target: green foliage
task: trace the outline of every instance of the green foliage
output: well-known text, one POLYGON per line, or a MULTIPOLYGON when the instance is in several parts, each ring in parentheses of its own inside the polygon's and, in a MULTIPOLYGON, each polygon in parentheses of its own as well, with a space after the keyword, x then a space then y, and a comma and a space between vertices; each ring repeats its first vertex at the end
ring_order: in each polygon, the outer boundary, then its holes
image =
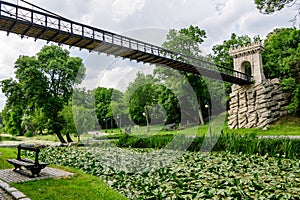
POLYGON ((294 0, 255 0, 255 3, 257 7, 260 11, 261 12, 265 14, 269 14, 273 13, 282 9, 287 5, 293 2, 297 2, 294 0))
POLYGON ((9 134, 14 135, 23 135, 25 131, 23 130, 21 125, 22 121, 21 119, 23 115, 23 110, 17 106, 14 106, 10 108, 6 105, 3 110, 2 112, 3 118, 3 122, 4 126, 3 131, 9 134))
POLYGON ((157 79, 151 75, 146 75, 138 71, 136 79, 131 83, 130 83, 124 95, 124 104, 128 109, 130 117, 136 124, 143 125, 147 124, 146 120, 148 119, 148 123, 158 123, 162 124, 167 123, 179 123, 180 119, 179 103, 174 93, 169 89, 161 82, 157 79), (144 113, 147 117, 143 115, 144 113))
POLYGON ((92 91, 93 94, 95 99, 95 110, 98 121, 102 128, 106 127, 107 124, 108 128, 112 128, 116 126, 116 123, 113 117, 113 116, 120 115, 118 114, 123 115, 126 113, 122 100, 123 96, 122 92, 112 88, 106 89, 108 88, 98 87, 92 91))
POLYGON ((95 115, 93 110, 87 109, 83 107, 73 106, 73 116, 74 122, 76 126, 77 134, 80 135, 84 133, 86 133, 90 130, 93 130, 95 127, 96 121, 95 115))
POLYGON ((106 181, 108 185, 131 199, 223 199, 227 198, 242 199, 263 198, 272 199, 299 199, 300 185, 297 174, 299 173, 299 163, 298 159, 275 158, 267 154, 263 156, 243 154, 234 154, 227 152, 212 153, 205 155, 200 152, 182 152, 182 154, 175 156, 166 151, 158 157, 152 157, 151 152, 141 149, 138 153, 131 150, 94 148, 72 148, 51 148, 43 152, 45 161, 60 165, 76 167, 88 173, 101 177, 106 181), (140 156, 131 158, 138 165, 135 173, 128 173, 128 152, 140 156), (114 165, 122 165, 121 170, 115 170, 114 165), (148 169, 142 172, 137 169, 144 169, 148 169), (168 163, 165 167, 162 162, 168 163), (153 168, 148 168, 149 164, 153 168))
POLYGON ((213 49, 213 56, 212 54, 213 60, 217 65, 218 65, 231 69, 233 69, 233 60, 229 54, 230 47, 231 48, 237 46, 242 46, 251 43, 251 39, 248 35, 238 36, 234 33, 232 33, 230 39, 226 40, 223 41, 223 44, 218 44, 213 46, 212 51, 213 49))
POLYGON ((264 42, 265 50, 262 55, 263 57, 264 68, 264 72, 267 78, 279 78, 282 80, 282 84, 286 92, 289 94, 290 104, 288 108, 290 112, 299 112, 299 100, 300 92, 299 94, 300 76, 300 45, 299 47, 300 39, 300 30, 293 28, 283 28, 279 29, 274 29, 267 37, 264 42))
MULTIPOLYGON (((73 87, 77 84, 81 82, 85 72, 81 59, 79 58, 70 57, 68 51, 56 46, 44 46, 41 50, 35 57, 21 56, 18 59, 15 63, 15 70, 16 80, 9 79, 1 81, 2 91, 7 96, 6 111, 14 110, 18 114, 14 116, 17 124, 13 124, 10 119, 12 116, 5 117, 4 123, 8 130, 8 132, 17 131, 16 135, 24 132, 20 127, 23 120, 24 129, 28 129, 33 132, 37 130, 42 131, 45 127, 45 123, 50 133, 56 133, 62 142, 65 142, 60 133, 63 127, 64 121, 58 114, 69 101, 73 91, 73 87)), ((4 114, 10 115, 9 112, 4 112, 4 114)))
POLYGON ((140 148, 153 148, 158 149, 163 148, 171 142, 174 136, 172 135, 174 134, 164 135, 157 135, 146 137, 141 137, 131 136, 127 134, 121 136, 116 143, 116 144, 118 147, 122 147, 140 148))
POLYGON ((62 118, 63 116, 64 122, 64 126, 62 130, 63 135, 64 134, 69 133, 77 135, 76 130, 76 128, 74 122, 73 115, 72 104, 70 104, 66 106, 65 105, 62 111, 61 110, 59 114, 62 118))
MULTIPOLYGON (((180 102, 184 102, 186 108, 191 108, 191 111, 180 114, 186 114, 190 113, 191 116, 181 116, 182 119, 193 119, 197 122, 204 124, 204 121, 202 111, 204 107, 204 102, 207 102, 209 99, 209 94, 207 86, 205 80, 200 76, 192 74, 188 74, 183 72, 178 72, 174 70, 168 68, 158 67, 154 71, 155 76, 159 78, 162 81, 166 83, 167 88, 174 92, 179 101, 180 102), (195 97, 189 93, 191 93, 189 89, 187 91, 187 86, 191 86, 194 94, 195 92, 195 97), (199 114, 197 117, 195 113, 199 114)), ((183 61, 189 63, 197 65, 194 60, 188 57, 199 58, 204 59, 201 53, 201 45, 206 37, 206 32, 202 30, 197 26, 192 26, 192 25, 188 28, 184 28, 179 30, 171 29, 167 35, 167 39, 162 46, 167 49, 181 54, 185 55, 185 57, 181 56, 180 55, 178 59, 183 61)))
POLYGON ((176 52, 181 53, 188 56, 198 57, 202 55, 201 54, 200 46, 204 41, 206 37, 206 33, 203 29, 202 31, 198 26, 192 26, 192 25, 188 28, 184 28, 179 30, 173 29, 170 30, 167 36, 167 40, 163 43, 163 47, 169 50, 176 52))
MULTIPOLYGON (((274 157, 278 156, 282 156, 290 158, 295 158, 300 155, 300 141, 298 140, 288 139, 284 138, 280 139, 279 138, 273 139, 259 139, 255 134, 251 134, 245 135, 246 134, 227 133, 221 135, 213 148, 213 151, 227 151, 238 154, 239 153, 263 155, 267 154, 274 157)), ((166 147, 170 143, 175 136, 172 134, 168 134, 164 135, 157 135, 148 137, 128 136, 124 135, 123 137, 120 137, 116 144, 118 147, 143 148, 153 148, 158 149, 166 147)), ((187 150, 190 151, 200 151, 202 147, 204 140, 210 140, 209 136, 202 136, 204 135, 195 137, 193 141, 190 145, 187 150)), ((184 135, 182 135, 183 139, 184 142, 184 135)), ((212 141, 215 138, 211 138, 212 141)))
POLYGON ((28 131, 23 135, 26 137, 32 137, 33 135, 34 134, 30 131, 28 131))

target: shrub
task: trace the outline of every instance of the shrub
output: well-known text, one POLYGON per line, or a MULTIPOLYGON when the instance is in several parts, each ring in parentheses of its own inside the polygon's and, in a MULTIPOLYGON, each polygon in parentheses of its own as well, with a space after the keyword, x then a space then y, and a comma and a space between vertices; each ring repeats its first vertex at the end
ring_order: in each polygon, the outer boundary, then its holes
MULTIPOLYGON (((212 145, 214 145, 212 149, 207 149, 214 151, 228 151, 234 153, 256 154, 260 155, 281 156, 285 157, 294 158, 300 155, 300 140, 297 140, 285 138, 273 138, 265 139, 259 138, 254 134, 240 135, 242 134, 236 134, 222 133, 219 138, 209 138, 205 138, 205 136, 199 136, 195 137, 189 146, 187 150, 196 152, 205 149, 205 146, 202 145, 205 140, 207 145, 210 145, 210 139, 213 141, 212 145)), ((122 135, 116 142, 117 147, 129 148, 127 147, 136 148, 153 148, 158 149, 163 148, 167 146, 172 149, 178 149, 182 146, 185 147, 186 140, 182 139, 183 140, 176 141, 176 143, 170 143, 176 135, 169 134, 165 135, 156 135, 149 137, 137 137, 129 135, 122 135)), ((184 135, 180 135, 180 137, 185 137, 184 135)))
POLYGON ((28 131, 23 135, 26 137, 32 137, 33 135, 32 131, 28 131))

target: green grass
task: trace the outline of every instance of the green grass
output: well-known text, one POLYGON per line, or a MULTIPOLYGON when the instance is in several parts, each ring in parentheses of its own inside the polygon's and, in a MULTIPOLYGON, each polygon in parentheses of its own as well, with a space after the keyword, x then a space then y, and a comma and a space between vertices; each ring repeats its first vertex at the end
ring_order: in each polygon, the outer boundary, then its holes
POLYGON ((0 156, 0 170, 10 168, 14 167, 5 160, 11 158, 16 158, 17 153, 17 149, 15 148, 0 148, 0 152, 3 154, 0 156))
POLYGON ((300 118, 295 116, 289 115, 290 116, 285 116, 276 122, 270 125, 267 130, 262 130, 261 128, 241 129, 232 129, 234 130, 228 129, 226 125, 223 131, 227 133, 242 134, 255 134, 259 136, 293 136, 297 135, 300 136, 300 118))
POLYGON ((46 200, 72 200, 76 199, 85 200, 91 200, 93 199, 102 200, 128 199, 112 189, 105 183, 99 178, 91 175, 86 174, 78 170, 73 169, 66 167, 61 169, 71 172, 75 173, 75 175, 71 177, 58 179, 41 179, 41 180, 12 184, 12 186, 18 188, 22 192, 24 192, 27 196, 33 200, 41 199, 46 200))
MULTIPOLYGON (((46 199, 53 200, 70 200, 79 199, 86 200, 95 199, 99 200, 114 199, 127 199, 116 191, 112 189, 105 183, 99 178, 91 175, 85 174, 81 171, 70 168, 63 167, 62 169, 76 174, 72 177, 57 179, 44 179, 33 181, 21 183, 12 183, 11 185, 17 188, 27 196, 33 200, 41 199, 46 200, 46 199)), ((0 169, 5 169, 12 168, 14 167, 5 160, 11 158, 16 158, 17 152, 17 148, 0 148, 0 152, 3 154, 0 157, 0 169)))

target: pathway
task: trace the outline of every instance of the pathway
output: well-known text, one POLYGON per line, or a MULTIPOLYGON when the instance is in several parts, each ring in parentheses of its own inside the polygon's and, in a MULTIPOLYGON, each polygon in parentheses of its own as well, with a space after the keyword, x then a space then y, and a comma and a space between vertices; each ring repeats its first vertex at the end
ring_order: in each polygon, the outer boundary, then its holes
POLYGON ((5 191, 1 188, 0 189, 0 199, 3 200, 13 200, 12 196, 5 191))

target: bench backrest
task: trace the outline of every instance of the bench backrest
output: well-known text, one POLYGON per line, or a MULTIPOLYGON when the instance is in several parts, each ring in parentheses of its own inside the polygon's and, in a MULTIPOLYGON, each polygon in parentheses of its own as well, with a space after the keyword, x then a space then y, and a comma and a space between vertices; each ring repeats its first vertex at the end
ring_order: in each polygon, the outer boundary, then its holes
POLYGON ((39 164, 38 158, 40 150, 40 148, 38 147, 33 146, 35 145, 31 145, 19 144, 18 146, 18 150, 17 159, 20 160, 21 160, 21 150, 35 151, 33 152, 35 152, 35 164, 39 164))

